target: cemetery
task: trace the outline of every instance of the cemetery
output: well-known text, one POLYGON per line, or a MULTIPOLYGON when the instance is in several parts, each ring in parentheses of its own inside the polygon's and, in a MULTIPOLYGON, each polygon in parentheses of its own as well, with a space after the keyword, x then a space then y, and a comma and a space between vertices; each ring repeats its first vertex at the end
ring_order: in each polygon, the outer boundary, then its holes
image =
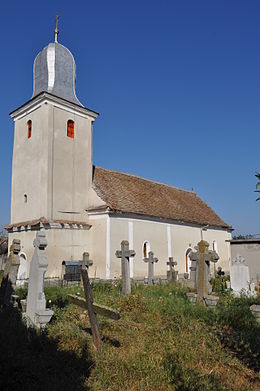
POLYGON ((201 240, 191 254, 190 274, 188 278, 178 278, 177 263, 172 257, 165 262, 165 280, 158 280, 154 273, 154 265, 159 261, 150 250, 148 257, 143 259, 148 268, 148 276, 141 281, 130 279, 130 258, 135 259, 135 250, 123 239, 115 255, 121 263, 121 278, 111 282, 89 278, 89 271, 96 264, 89 253, 83 253, 80 262, 80 282, 61 286, 44 286, 44 277, 48 267, 46 252, 48 244, 44 231, 36 232, 33 243, 34 251, 31 263, 29 281, 25 286, 16 285, 19 268, 19 254, 21 242, 13 240, 2 277, 0 292, 0 338, 2 347, 1 366, 4 370, 0 377, 0 389, 33 389, 48 390, 48 376, 55 379, 51 389, 98 390, 104 389, 125 390, 196 390, 200 389, 225 390, 260 390, 260 299, 259 292, 248 281, 248 270, 240 256, 234 259, 230 271, 230 279, 218 270, 214 278, 210 272, 210 263, 218 263, 218 253, 208 249, 208 242, 201 240), (7 372, 15 372, 15 378, 2 375, 7 372))
MULTIPOLYGON (((53 39, 37 53, 33 63, 33 92, 28 101, 13 100, 17 105, 10 114, 14 129, 11 183, 11 210, 9 223, 2 228, 0 239, 0 391, 47 390, 98 391, 102 390, 153 391, 260 391, 260 238, 234 239, 234 228, 219 216, 209 203, 219 208, 217 197, 229 208, 227 185, 221 186, 217 169, 221 162, 226 161, 223 171, 232 173, 230 166, 232 159, 222 151, 224 143, 228 154, 227 130, 224 138, 211 116, 209 108, 221 107, 205 96, 209 107, 199 97, 204 91, 200 85, 189 104, 185 88, 162 107, 154 110, 139 91, 140 79, 132 87, 135 94, 130 107, 126 99, 131 90, 127 88, 120 96, 120 105, 104 113, 112 119, 116 130, 119 125, 124 103, 130 116, 126 123, 127 132, 120 128, 120 133, 113 135, 110 129, 100 136, 102 158, 107 154, 111 163, 114 158, 123 166, 123 158, 139 167, 139 159, 147 164, 153 179, 97 166, 93 157, 94 124, 99 116, 98 112, 82 104, 76 94, 76 63, 71 51, 58 40, 58 13, 53 39), (145 124, 137 115, 148 107, 154 130, 133 136, 138 123, 145 124), (204 129, 195 123, 199 105, 203 106, 204 129), (177 182, 177 171, 187 163, 185 182, 177 182), (193 128, 187 134, 178 127, 188 119, 187 128, 193 128), (179 111, 177 103, 183 99, 186 107, 179 111), (162 183, 156 173, 155 168, 162 178, 170 183, 162 183), (163 131, 169 120, 169 134, 163 131), (199 187, 200 182, 205 184, 203 191, 199 187), (211 133, 211 123, 217 127, 211 133), (141 156, 136 152, 141 144, 141 156), (113 138, 114 147, 107 142, 113 138), (218 135, 213 141, 211 134, 218 135), (161 150, 160 141, 165 143, 161 150)), ((115 97, 119 65, 125 80, 122 64, 113 59, 114 74, 107 69, 112 88, 108 89, 101 74, 103 96, 115 97)), ((159 98, 155 75, 149 65, 145 71, 147 77, 152 74, 151 92, 154 101, 159 102, 166 91, 159 98)), ((212 91, 210 67, 206 72, 201 65, 213 56, 202 52, 199 66, 192 67, 208 74, 207 84, 212 91)), ((95 50, 96 44, 87 36, 81 40, 83 51, 95 50)), ((180 81, 176 58, 168 62, 171 76, 180 81)), ((100 77, 90 74, 91 84, 84 77, 82 86, 90 92, 100 77)), ((160 85, 175 90, 160 70, 160 85)), ((153 59, 164 64, 161 49, 154 55, 155 40, 153 46, 153 59)), ((139 62, 140 53, 136 48, 133 70, 139 62)), ((107 68, 94 60, 95 68, 107 68)), ((227 94, 226 82, 219 89, 227 94)), ((89 96, 87 102, 96 102, 96 97, 89 96)), ((78 56, 81 50, 79 45, 74 48, 78 56)), ((76 45, 83 36, 79 31, 76 45)), ((102 37, 101 20, 98 30, 102 37)), ((90 69, 91 56, 86 67, 90 69)), ((134 45, 138 47, 139 36, 134 45)))

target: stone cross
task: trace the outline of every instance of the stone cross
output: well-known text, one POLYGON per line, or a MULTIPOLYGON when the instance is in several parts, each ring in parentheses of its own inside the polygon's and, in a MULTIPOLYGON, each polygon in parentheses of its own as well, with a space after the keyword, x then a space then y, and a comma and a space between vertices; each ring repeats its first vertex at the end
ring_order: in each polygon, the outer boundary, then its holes
POLYGON ((178 272, 174 270, 174 266, 178 265, 177 264, 177 262, 173 260, 173 257, 169 257, 169 261, 167 261, 167 266, 169 266, 169 269, 167 273, 167 277, 169 282, 174 281, 176 280, 177 274, 178 272))
POLYGON ((122 293, 125 295, 129 295, 131 292, 130 270, 129 259, 130 257, 134 257, 136 253, 135 252, 134 250, 129 250, 129 242, 127 241, 122 241, 121 244, 121 250, 117 250, 115 254, 117 258, 121 258, 121 264, 122 284, 122 293))
POLYGON ((20 240, 16 239, 13 239, 12 245, 10 247, 10 252, 5 265, 2 283, 1 284, 1 300, 4 304, 5 305, 9 305, 16 283, 17 276, 18 270, 20 263, 19 253, 21 250, 20 240))
POLYGON ((5 267, 4 273, 4 277, 10 276, 9 277, 10 280, 13 286, 14 284, 15 286, 16 282, 17 274, 20 263, 20 259, 18 254, 20 253, 21 249, 20 240, 16 239, 13 239, 12 245, 10 247, 10 253, 7 260, 5 267))
POLYGON ((209 282, 210 272, 210 262, 216 263, 219 258, 218 254, 214 251, 209 250, 209 245, 205 240, 201 240, 195 248, 198 251, 194 252, 190 252, 189 256, 192 262, 191 271, 191 279, 195 279, 195 288, 197 292, 197 302, 201 302, 210 292, 211 286, 209 282))
POLYGON ((37 233, 33 243, 34 247, 35 247, 33 256, 31 261, 30 268, 28 288, 27 304, 26 313, 28 324, 31 324, 37 327, 44 327, 50 320, 53 314, 53 311, 49 309, 46 309, 46 303, 44 291, 44 276, 48 265, 47 258, 45 253, 45 249, 47 245, 46 237, 44 232, 40 231, 37 233))
POLYGON ((148 254, 148 258, 143 258, 144 262, 148 263, 148 285, 152 285, 154 282, 154 263, 157 263, 159 259, 154 257, 154 253, 150 251, 148 254))

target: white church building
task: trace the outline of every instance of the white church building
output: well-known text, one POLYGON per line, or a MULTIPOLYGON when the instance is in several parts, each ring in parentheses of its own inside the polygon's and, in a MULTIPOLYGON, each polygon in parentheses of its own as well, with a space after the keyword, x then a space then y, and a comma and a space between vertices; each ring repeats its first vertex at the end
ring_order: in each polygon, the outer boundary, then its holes
POLYGON ((14 138, 12 172, 11 221, 7 228, 10 244, 14 238, 20 239, 22 248, 21 257, 25 266, 24 277, 28 277, 30 264, 33 252, 33 240, 38 230, 45 230, 48 243, 46 251, 49 263, 47 277, 61 277, 62 261, 77 260, 82 259, 82 253, 87 251, 94 263, 89 275, 107 279, 120 277, 121 263, 114 253, 119 249, 122 240, 128 240, 131 249, 136 250, 136 256, 130 261, 131 277, 142 277, 147 275, 147 265, 143 260, 151 249, 159 260, 155 265, 155 275, 166 276, 166 262, 171 255, 177 263, 179 274, 189 271, 189 253, 202 237, 209 242, 210 248, 215 249, 221 258, 218 264, 225 270, 229 270, 230 250, 231 228, 204 202, 194 192, 181 189, 136 176, 93 166, 93 146, 92 141, 93 125, 98 113, 83 106, 76 97, 75 88, 76 68, 74 59, 70 51, 58 42, 56 33, 55 41, 44 48, 37 56, 34 62, 33 83, 33 95, 31 99, 12 112, 11 116, 14 121, 14 138))

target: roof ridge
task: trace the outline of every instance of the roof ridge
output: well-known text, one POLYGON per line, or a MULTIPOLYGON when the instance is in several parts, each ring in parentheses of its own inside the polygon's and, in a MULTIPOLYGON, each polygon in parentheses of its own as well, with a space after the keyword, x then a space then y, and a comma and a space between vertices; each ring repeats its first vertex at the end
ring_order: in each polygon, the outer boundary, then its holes
POLYGON ((173 185, 167 184, 157 181, 150 179, 145 178, 135 174, 126 173, 121 171, 109 169, 98 166, 95 165, 94 167, 100 169, 110 172, 117 173, 140 179, 145 181, 150 182, 161 185, 166 186, 170 188, 173 188, 180 191, 184 191, 190 193, 191 193, 197 196, 197 193, 194 191, 181 188, 173 185))

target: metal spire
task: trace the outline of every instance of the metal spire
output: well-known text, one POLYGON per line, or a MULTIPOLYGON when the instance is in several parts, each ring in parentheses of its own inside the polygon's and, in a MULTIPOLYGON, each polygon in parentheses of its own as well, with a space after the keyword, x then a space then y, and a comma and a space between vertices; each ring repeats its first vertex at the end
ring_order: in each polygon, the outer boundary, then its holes
POLYGON ((55 31, 55 43, 58 43, 58 33, 59 35, 58 26, 58 21, 60 16, 57 12, 56 17, 56 27, 54 33, 55 31))

